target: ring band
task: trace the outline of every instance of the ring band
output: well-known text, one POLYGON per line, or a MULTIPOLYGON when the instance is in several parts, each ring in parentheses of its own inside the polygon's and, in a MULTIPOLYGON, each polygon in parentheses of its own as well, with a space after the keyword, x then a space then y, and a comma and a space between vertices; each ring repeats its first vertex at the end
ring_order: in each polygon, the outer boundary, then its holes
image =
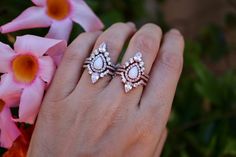
POLYGON ((144 63, 142 59, 142 55, 139 51, 138 53, 136 53, 134 57, 130 58, 129 61, 124 64, 126 65, 121 65, 117 66, 116 75, 122 76, 121 77, 121 79, 124 84, 125 90, 126 93, 135 88, 141 85, 144 86, 146 86, 148 82, 149 78, 150 77, 146 74, 145 73, 144 63))
POLYGON ((113 76, 116 70, 116 67, 113 63, 112 65, 111 58, 108 56, 110 55, 108 51, 107 52, 107 47, 106 43, 102 43, 99 47, 99 48, 94 50, 94 52, 89 56, 91 57, 86 58, 85 62, 84 63, 83 67, 88 69, 88 72, 91 76, 92 83, 96 83, 99 79, 104 77, 105 76, 109 75, 113 76))

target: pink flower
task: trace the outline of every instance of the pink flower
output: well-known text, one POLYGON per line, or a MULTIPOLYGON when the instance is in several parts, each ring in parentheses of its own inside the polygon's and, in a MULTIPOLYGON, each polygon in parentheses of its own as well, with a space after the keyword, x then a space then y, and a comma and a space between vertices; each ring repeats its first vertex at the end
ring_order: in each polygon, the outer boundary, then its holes
POLYGON ((19 101, 21 93, 21 90, 15 90, 15 89, 7 78, 5 74, 1 77, 0 88, 0 141, 1 147, 10 148, 12 145, 14 141, 20 134, 20 132, 15 123, 16 122, 13 122, 10 110, 10 107, 14 107, 19 101))
POLYGON ((53 60, 50 56, 45 56, 45 54, 51 55, 55 57, 57 53, 61 54, 65 51, 66 45, 65 41, 43 38, 35 36, 30 35, 26 35, 21 37, 17 37, 16 41, 14 45, 14 51, 8 46, 0 42, 0 73, 5 73, 4 76, 7 81, 5 82, 10 82, 9 88, 16 90, 22 90, 22 94, 20 99, 19 110, 19 119, 16 121, 30 123, 34 123, 36 117, 43 97, 44 91, 46 87, 51 81, 56 67, 53 60))
POLYGON ((2 26, 0 30, 2 33, 6 33, 24 29, 32 28, 47 27, 51 26, 49 32, 46 37, 57 39, 61 39, 68 40, 70 33, 72 29, 72 25, 73 21, 80 24, 86 31, 93 31, 98 30, 103 28, 103 24, 96 16, 84 1, 85 0, 31 0, 36 6, 28 8, 24 12, 11 22, 2 26))

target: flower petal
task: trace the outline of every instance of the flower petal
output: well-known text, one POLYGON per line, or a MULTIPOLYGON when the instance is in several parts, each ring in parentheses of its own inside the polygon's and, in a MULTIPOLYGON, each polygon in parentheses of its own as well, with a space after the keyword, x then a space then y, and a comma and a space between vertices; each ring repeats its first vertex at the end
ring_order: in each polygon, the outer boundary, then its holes
POLYGON ((40 70, 39 75, 41 79, 49 84, 51 81, 53 76, 56 69, 56 67, 54 63, 54 62, 51 57, 47 56, 44 56, 39 59, 40 70))
POLYGON ((49 49, 46 54, 48 54, 53 59, 55 64, 56 64, 57 67, 61 61, 65 51, 67 47, 67 42, 63 40, 64 41, 60 40, 54 40, 59 42, 54 46, 49 49))
POLYGON ((64 40, 68 41, 69 37, 70 34, 72 29, 73 23, 71 20, 71 19, 68 18, 62 21, 53 21, 53 22, 47 35, 46 36, 46 37, 56 39, 64 40))
POLYGON ((43 96, 45 87, 45 83, 39 78, 37 78, 32 85, 27 88, 25 88, 23 92, 21 97, 21 101, 19 107, 19 119, 15 120, 18 122, 25 122, 31 124, 33 124, 37 115, 39 111, 40 106, 42 101, 43 96))
POLYGON ((11 59, 14 55, 15 54, 13 50, 7 45, 3 43, 0 42, 0 73, 4 73, 9 71, 10 69, 10 65, 11 59))
POLYGON ((17 86, 14 82, 11 74, 5 74, 1 76, 0 89, 0 99, 2 99, 7 103, 5 104, 9 107, 14 107, 19 105, 19 102, 22 91, 22 87, 21 89, 18 85, 17 86))
POLYGON ((27 9, 20 15, 15 19, 12 21, 2 26, 1 27, 1 31, 2 33, 6 33, 15 31, 25 29, 34 28, 47 27, 51 25, 52 21, 46 14, 45 9, 41 7, 31 7, 27 9))
POLYGON ((84 1, 80 0, 71 0, 72 5, 72 11, 71 16, 72 20, 78 23, 87 31, 94 31, 98 30, 103 29, 104 25, 103 24, 100 20, 89 7, 84 1))
POLYGON ((46 4, 46 0, 32 0, 33 3, 38 6, 45 6, 46 4))
MULTIPOLYGON (((45 38, 31 35, 24 35, 26 36, 17 37, 15 44, 14 43, 14 48, 17 53, 32 53, 38 57, 43 55, 52 48, 55 47, 56 47, 63 42, 64 41, 58 40, 45 38)), ((60 45, 59 46, 59 48, 61 48, 60 45)), ((65 50, 65 49, 66 48, 62 49, 65 50)))
POLYGON ((10 148, 12 145, 14 141, 20 134, 20 132, 16 125, 12 120, 11 113, 9 108, 5 107, 0 114, 0 131, 1 129, 0 139, 1 147, 8 148, 10 148))

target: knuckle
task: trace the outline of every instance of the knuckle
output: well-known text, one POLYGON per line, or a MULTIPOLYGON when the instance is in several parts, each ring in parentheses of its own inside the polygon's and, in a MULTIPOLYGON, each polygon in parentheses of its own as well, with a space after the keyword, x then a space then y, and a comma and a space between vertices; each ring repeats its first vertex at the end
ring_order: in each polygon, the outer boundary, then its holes
POLYGON ((63 59, 64 59, 69 62, 75 60, 80 60, 84 53, 79 52, 82 50, 87 50, 88 48, 88 44, 84 44, 89 41, 90 41, 90 40, 95 38, 95 34, 91 32, 85 32, 83 33, 82 33, 74 40, 72 44, 69 45, 67 49, 63 59))
POLYGON ((142 124, 140 125, 136 125, 136 132, 138 135, 138 137, 142 139, 142 138, 146 138, 150 136, 151 136, 152 132, 152 123, 150 119, 144 119, 143 121, 142 119, 142 124))
POLYGON ((151 51, 155 50, 157 43, 156 37, 153 36, 153 35, 146 33, 141 33, 134 38, 134 43, 135 47, 136 47, 141 50, 149 52, 153 52, 151 51))
POLYGON ((166 52, 162 52, 161 57, 160 55, 161 59, 160 60, 162 65, 164 65, 164 68, 169 71, 176 73, 177 73, 179 76, 181 72, 183 67, 183 55, 182 55, 175 53, 166 52))

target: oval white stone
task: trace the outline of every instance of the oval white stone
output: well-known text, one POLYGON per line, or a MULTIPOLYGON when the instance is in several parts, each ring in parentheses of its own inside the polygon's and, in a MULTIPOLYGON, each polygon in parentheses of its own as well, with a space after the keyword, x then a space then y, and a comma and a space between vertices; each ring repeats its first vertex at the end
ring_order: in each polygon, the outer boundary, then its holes
POLYGON ((129 71, 128 74, 128 76, 132 79, 136 79, 138 76, 139 70, 137 66, 132 67, 129 71))
POLYGON ((98 70, 102 69, 103 67, 103 61, 101 57, 99 57, 95 59, 94 64, 94 68, 98 70))

